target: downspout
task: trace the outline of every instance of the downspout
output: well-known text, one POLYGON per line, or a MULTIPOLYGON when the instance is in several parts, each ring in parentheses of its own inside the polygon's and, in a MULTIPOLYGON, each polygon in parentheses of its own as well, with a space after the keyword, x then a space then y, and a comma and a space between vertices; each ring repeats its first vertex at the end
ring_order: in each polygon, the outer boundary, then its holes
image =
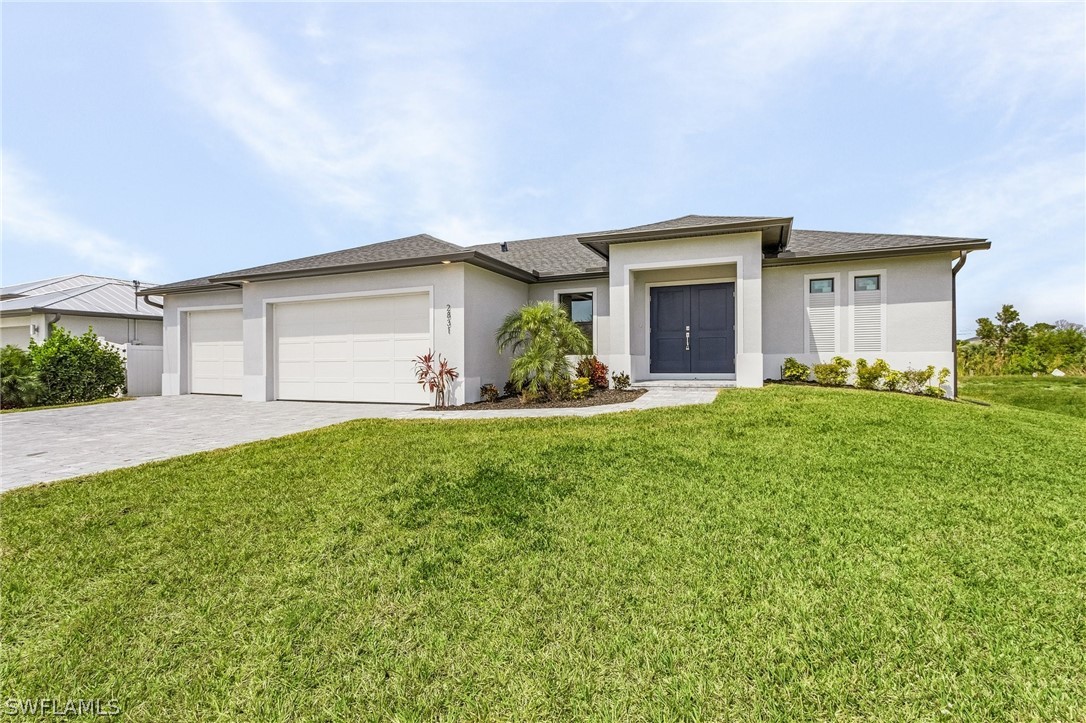
POLYGON ((164 305, 158 303, 153 301, 149 296, 144 296, 144 302, 149 305, 160 309, 164 309, 164 305))
POLYGON ((953 357, 952 380, 952 395, 955 400, 958 396, 958 352, 957 329, 956 284, 956 278, 958 273, 965 264, 967 259, 968 251, 963 250, 959 252, 959 258, 952 267, 952 341, 953 357))

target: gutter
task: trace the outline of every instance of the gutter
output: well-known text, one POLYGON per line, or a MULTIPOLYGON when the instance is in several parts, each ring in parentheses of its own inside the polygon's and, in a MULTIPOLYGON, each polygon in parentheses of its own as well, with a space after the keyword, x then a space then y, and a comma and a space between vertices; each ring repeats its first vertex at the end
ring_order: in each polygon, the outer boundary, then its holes
POLYGON ((952 381, 952 395, 954 399, 958 399, 958 352, 957 329, 956 280, 958 272, 965 266, 969 250, 961 250, 958 259, 952 267, 952 342, 953 358, 952 381))
POLYGON ((790 257, 768 257, 763 259, 763 267, 773 267, 812 264, 865 259, 875 257, 881 258, 920 255, 950 251, 958 252, 989 249, 991 245, 990 241, 979 239, 978 240, 921 246, 916 246, 887 249, 876 249, 861 251, 790 257))

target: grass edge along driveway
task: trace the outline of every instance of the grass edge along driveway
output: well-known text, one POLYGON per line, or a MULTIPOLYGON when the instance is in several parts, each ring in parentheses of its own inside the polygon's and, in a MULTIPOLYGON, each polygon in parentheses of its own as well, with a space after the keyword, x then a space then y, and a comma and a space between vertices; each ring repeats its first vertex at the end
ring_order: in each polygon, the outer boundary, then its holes
POLYGON ((364 421, 7 494, 0 497, 3 697, 116 698, 129 720, 587 719, 1081 720, 1086 716, 1086 509, 1085 422, 1030 410, 957 404, 893 394, 779 386, 726 392, 710 405, 572 419, 473 421, 364 421))

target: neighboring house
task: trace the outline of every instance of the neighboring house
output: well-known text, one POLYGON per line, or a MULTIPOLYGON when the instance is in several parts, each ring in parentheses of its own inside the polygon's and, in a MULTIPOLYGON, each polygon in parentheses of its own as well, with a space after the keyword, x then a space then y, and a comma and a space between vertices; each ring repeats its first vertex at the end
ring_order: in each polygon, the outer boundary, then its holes
POLYGON ((159 394, 161 390, 163 325, 162 310, 136 294, 137 288, 133 281, 87 275, 72 275, 0 288, 0 346, 11 344, 26 349, 31 339, 39 343, 44 342, 55 328, 62 327, 74 335, 80 335, 92 328, 96 336, 109 342, 125 358, 128 394, 138 396, 159 394))
POLYGON ((504 384, 511 360, 496 353, 494 333, 505 315, 524 304, 544 300, 564 305, 593 342, 594 352, 615 371, 629 371, 634 381, 693 379, 732 381, 740 387, 759 387, 765 378, 778 378, 786 356, 810 363, 836 356, 884 358, 895 368, 954 367, 954 277, 969 251, 991 247, 982 239, 793 230, 791 218, 689 216, 621 230, 460 247, 426 234, 164 285, 139 292, 165 298, 164 394, 232 394, 256 401, 279 399, 422 403, 428 399, 413 377, 412 358, 433 348, 462 372, 456 401, 476 401, 481 383, 504 384))
POLYGON ((116 344, 162 345, 162 309, 148 304, 146 299, 137 296, 134 282, 106 277, 83 275, 71 275, 0 288, 0 345, 13 345, 26 348, 31 338, 40 343, 45 340, 53 327, 63 327, 74 335, 84 334, 92 326, 96 335, 116 344))

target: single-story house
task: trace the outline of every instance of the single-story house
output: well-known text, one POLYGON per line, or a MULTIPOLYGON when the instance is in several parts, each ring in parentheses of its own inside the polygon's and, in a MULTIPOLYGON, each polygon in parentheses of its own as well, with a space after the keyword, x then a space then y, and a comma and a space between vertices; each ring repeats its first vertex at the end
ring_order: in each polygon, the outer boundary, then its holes
POLYGON ((96 335, 117 345, 138 344, 160 347, 163 338, 162 309, 149 304, 145 298, 136 295, 137 285, 133 281, 89 275, 70 275, 8 286, 0 288, 0 346, 11 345, 26 348, 32 338, 39 343, 44 342, 54 327, 63 327, 74 335, 82 335, 92 326, 96 335))
POLYGON ((519 306, 544 299, 564 306, 593 342, 594 353, 614 371, 628 372, 634 380, 717 380, 743 387, 760 387, 766 378, 777 378, 787 356, 809 364, 835 356, 885 358, 894 368, 955 367, 955 276, 970 251, 991 247, 985 239, 798 230, 787 217, 688 216, 631 228, 460 247, 426 234, 173 283, 140 291, 165 300, 163 394, 240 394, 245 400, 316 400, 424 403, 428 398, 414 379, 412 359, 432 348, 461 372, 455 401, 476 401, 482 383, 505 384, 511 359, 497 353, 493 335, 504 317, 519 306))

